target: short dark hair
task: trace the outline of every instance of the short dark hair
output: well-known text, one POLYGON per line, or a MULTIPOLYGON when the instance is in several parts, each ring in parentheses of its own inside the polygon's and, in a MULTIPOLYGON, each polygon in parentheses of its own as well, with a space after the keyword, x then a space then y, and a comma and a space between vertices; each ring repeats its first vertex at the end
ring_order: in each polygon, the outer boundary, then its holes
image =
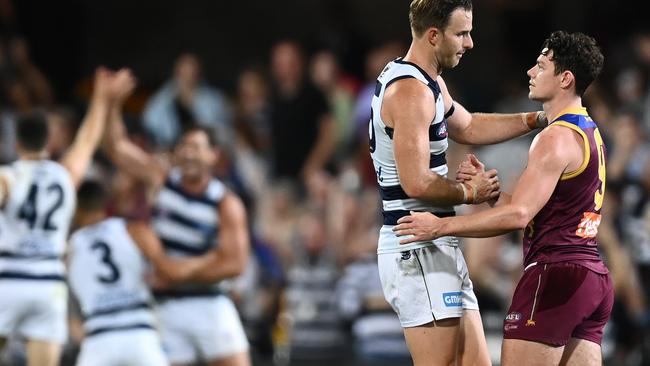
POLYGON ((182 128, 180 137, 177 142, 177 146, 181 142, 183 137, 190 133, 198 132, 202 132, 207 136, 209 145, 213 148, 218 146, 218 142, 216 130, 213 128, 203 126, 193 122, 193 123, 188 124, 182 128))
POLYGON ((105 209, 108 201, 108 194, 103 184, 98 181, 92 180, 85 180, 80 186, 77 193, 77 209, 82 210, 87 212, 102 211, 105 209))
POLYGON ((16 130, 17 140, 22 148, 28 151, 35 152, 43 150, 46 147, 48 139, 48 125, 44 116, 40 114, 35 114, 28 116, 19 118, 16 122, 17 123, 16 130))
POLYGON ((415 35, 419 37, 430 27, 435 27, 444 30, 449 22, 452 12, 458 8, 468 10, 472 10, 472 0, 413 0, 410 5, 409 16, 410 25, 415 35))
POLYGON ((570 33, 563 31, 555 31, 544 41, 542 53, 546 48, 553 51, 552 60, 555 66, 555 75, 568 70, 575 76, 575 89, 577 95, 582 96, 588 87, 598 76, 602 70, 604 61, 604 57, 594 38, 578 32, 574 33, 570 33))

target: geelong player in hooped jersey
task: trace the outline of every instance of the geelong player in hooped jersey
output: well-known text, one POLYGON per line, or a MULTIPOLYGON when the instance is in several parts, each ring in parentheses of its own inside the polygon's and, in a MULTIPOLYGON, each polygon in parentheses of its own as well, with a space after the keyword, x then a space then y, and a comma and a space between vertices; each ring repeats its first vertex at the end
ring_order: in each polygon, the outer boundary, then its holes
MULTIPOLYGON (((512 303, 504 322, 504 341, 502 351, 502 365, 598 365, 602 364, 600 343, 613 306, 613 289, 608 270, 599 256, 596 239, 605 189, 605 147, 597 125, 582 105, 582 95, 602 69, 603 57, 594 39, 583 34, 558 31, 551 34, 545 42, 536 63, 527 73, 530 78, 529 97, 541 102, 552 123, 534 139, 529 152, 528 163, 512 195, 502 193, 493 209, 464 217, 438 218, 430 214, 415 213, 402 219, 394 229, 398 235, 411 235, 403 244, 449 235, 484 237, 524 228, 524 273, 514 293, 512 303)), ((473 164, 464 162, 461 168, 464 179, 484 169, 475 159, 473 164)))
POLYGON ((71 289, 80 305, 84 321, 84 337, 77 362, 78 366, 144 365, 159 366, 168 365, 156 327, 158 323, 153 310, 153 299, 144 277, 149 271, 145 259, 139 246, 143 244, 143 239, 133 227, 138 225, 119 218, 107 217, 105 213, 107 195, 100 183, 88 181, 82 184, 78 193, 78 206, 74 221, 79 228, 71 237, 68 258, 68 277, 71 289))
POLYGON ((70 148, 59 162, 49 160, 45 149, 48 137, 47 123, 44 118, 37 116, 22 119, 17 122, 17 148, 19 160, 8 166, 0 168, 0 206, 3 225, 0 235, 0 310, 0 349, 8 335, 15 334, 27 339, 27 358, 31 365, 58 365, 61 347, 67 338, 67 291, 64 284, 64 269, 63 258, 66 240, 76 201, 75 192, 85 173, 103 133, 109 109, 117 90, 128 86, 130 81, 127 69, 112 75, 108 70, 99 69, 95 76, 94 89, 90 107, 70 148))
POLYGON ((486 365, 490 363, 477 303, 464 259, 455 238, 448 236, 430 240, 419 240, 402 247, 392 229, 399 219, 414 211, 432 212, 442 216, 454 216, 454 205, 480 203, 498 196, 499 183, 495 171, 481 172, 463 183, 447 178, 446 152, 449 138, 464 144, 491 144, 528 133, 533 129, 547 124, 544 114, 540 112, 514 114, 471 114, 457 102, 453 101, 441 76, 442 71, 457 66, 464 53, 472 48, 472 4, 470 0, 415 0, 411 2, 409 15, 413 39, 408 54, 389 63, 378 77, 372 104, 372 118, 369 125, 370 149, 383 202, 384 225, 381 230, 378 246, 378 265, 385 297, 399 317, 415 365, 446 365, 454 363, 471 365, 486 365))
POLYGON ((232 301, 220 291, 219 281, 239 275, 243 270, 248 259, 249 247, 248 228, 245 210, 241 200, 222 183, 212 176, 212 169, 218 158, 212 132, 197 126, 185 130, 175 146, 174 155, 177 167, 169 169, 131 142, 125 134, 119 110, 113 109, 111 113, 111 118, 107 148, 112 160, 120 169, 144 182, 151 191, 153 215, 151 224, 161 242, 167 255, 184 260, 172 266, 189 272, 182 281, 177 280, 170 288, 158 289, 153 293, 158 304, 164 346, 171 364, 182 365, 203 362, 209 365, 222 365, 245 366, 250 365, 247 340, 239 317, 232 301), (191 271, 186 267, 195 262, 189 259, 205 258, 204 266, 191 271))

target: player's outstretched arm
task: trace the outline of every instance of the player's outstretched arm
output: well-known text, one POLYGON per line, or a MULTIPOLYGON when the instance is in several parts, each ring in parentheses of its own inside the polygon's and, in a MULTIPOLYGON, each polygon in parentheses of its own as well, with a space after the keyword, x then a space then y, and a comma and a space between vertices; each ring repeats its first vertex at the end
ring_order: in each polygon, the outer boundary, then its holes
POLYGON ((103 147, 112 162, 121 170, 143 182, 155 190, 163 184, 168 170, 153 156, 131 141, 127 134, 123 119, 122 109, 124 102, 132 92, 135 86, 135 80, 129 72, 130 79, 123 82, 114 84, 114 90, 116 94, 116 101, 111 107, 109 113, 109 120, 105 138, 103 142, 103 147))
POLYGON ((486 237, 499 235, 511 231, 525 228, 531 220, 547 202, 561 176, 575 157, 583 155, 570 130, 559 127, 546 130, 538 136, 531 147, 529 154, 528 164, 516 186, 510 202, 475 214, 448 218, 438 218, 428 213, 415 213, 400 219, 394 230, 399 236, 408 235, 414 235, 399 242, 403 244, 450 235, 465 237, 486 237))
POLYGON ((414 79, 405 79, 394 83, 386 92, 382 109, 382 119, 392 122, 394 130, 393 138, 396 164, 402 187, 409 197, 416 198, 428 201, 435 205, 448 206, 466 203, 479 203, 498 196, 498 179, 495 171, 483 172, 475 176, 471 182, 455 182, 431 171, 429 167, 430 161, 429 125, 435 116, 435 101, 432 93, 428 87, 414 79))
POLYGON ((492 144, 501 142, 526 134, 535 129, 546 127, 548 123, 544 112, 515 113, 511 114, 485 113, 469 113, 460 103, 453 101, 442 78, 438 76, 438 81, 442 91, 446 106, 451 104, 454 109, 452 114, 448 118, 448 125, 449 137, 455 141, 463 144, 476 145, 492 144))
POLYGON ((93 155, 101 139, 104 132, 106 122, 112 98, 110 90, 111 74, 107 69, 100 68, 95 72, 94 88, 89 109, 85 116, 79 129, 71 146, 59 162, 68 170, 75 188, 79 186, 91 161, 93 155))

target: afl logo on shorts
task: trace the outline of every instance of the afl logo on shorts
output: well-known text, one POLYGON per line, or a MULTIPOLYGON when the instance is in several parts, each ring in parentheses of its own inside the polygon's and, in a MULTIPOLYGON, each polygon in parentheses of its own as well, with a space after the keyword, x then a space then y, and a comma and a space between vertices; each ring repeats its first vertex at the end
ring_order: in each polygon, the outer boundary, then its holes
POLYGON ((518 312, 512 312, 508 314, 505 319, 506 322, 516 322, 522 319, 522 314, 518 312))

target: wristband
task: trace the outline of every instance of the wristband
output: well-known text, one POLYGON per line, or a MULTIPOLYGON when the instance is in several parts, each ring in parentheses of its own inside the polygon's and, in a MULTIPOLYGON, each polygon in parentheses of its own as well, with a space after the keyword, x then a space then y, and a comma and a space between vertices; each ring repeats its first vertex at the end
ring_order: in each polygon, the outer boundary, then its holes
POLYGON ((467 183, 461 183, 461 187, 463 190, 463 202, 469 204, 474 203, 476 198, 477 192, 475 187, 467 183))

